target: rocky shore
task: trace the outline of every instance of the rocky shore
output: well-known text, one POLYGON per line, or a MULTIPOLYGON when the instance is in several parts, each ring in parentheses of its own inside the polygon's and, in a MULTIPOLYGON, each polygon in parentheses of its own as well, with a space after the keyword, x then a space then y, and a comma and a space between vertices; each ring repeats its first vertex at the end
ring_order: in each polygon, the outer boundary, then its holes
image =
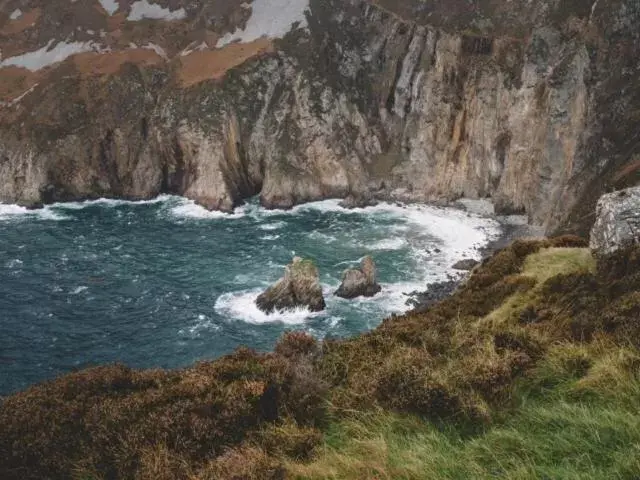
MULTIPOLYGON (((505 248, 518 239, 539 239, 544 238, 544 228, 527 224, 526 217, 518 216, 505 216, 495 215, 493 205, 489 202, 481 202, 473 201, 472 207, 456 204, 468 210, 495 218, 500 224, 501 234, 479 250, 483 260, 489 258, 499 250, 505 248)), ((407 292, 408 297, 406 305, 411 307, 414 312, 423 312, 427 310, 433 305, 453 294, 456 290, 470 276, 470 270, 461 269, 455 274, 450 274, 448 281, 438 282, 428 285, 424 291, 407 292)), ((462 262, 468 262, 472 259, 462 259, 450 267, 454 268, 462 262)))

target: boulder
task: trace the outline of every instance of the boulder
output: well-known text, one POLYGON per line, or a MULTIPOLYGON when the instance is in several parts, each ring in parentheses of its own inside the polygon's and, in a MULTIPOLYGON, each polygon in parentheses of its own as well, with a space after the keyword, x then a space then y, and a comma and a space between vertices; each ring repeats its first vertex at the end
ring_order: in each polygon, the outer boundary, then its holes
POLYGON ((606 255, 612 253, 621 248, 640 242, 640 187, 634 187, 604 195, 599 200, 596 211, 596 220, 591 232, 590 241, 590 247, 596 255, 606 255))
POLYGON ((347 269, 343 274, 342 282, 339 288, 335 293, 335 295, 343 298, 352 299, 360 296, 371 297, 375 295, 381 291, 381 287, 376 280, 376 268, 373 260, 370 256, 366 256, 361 262, 359 269, 347 269))
POLYGON ((322 289, 319 279, 318 269, 311 260, 295 257, 290 265, 286 266, 284 276, 257 298, 256 303, 259 309, 266 313, 282 310, 292 309, 300 307, 307 307, 312 311, 322 311, 325 307, 322 289))
POLYGON ((453 265, 452 268, 456 270, 466 271, 470 271, 474 269, 479 263, 477 260, 471 259, 463 259, 453 265))
POLYGON ((342 207, 347 209, 364 208, 372 206, 375 206, 379 203, 369 194, 367 193, 357 194, 358 195, 351 194, 341 201, 339 205, 342 207))
POLYGON ((415 312, 425 312, 435 304, 443 300, 454 293, 460 283, 460 280, 450 280, 448 281, 435 283, 427 286, 427 290, 423 292, 415 291, 407 294, 410 298, 407 300, 406 305, 412 307, 415 312))

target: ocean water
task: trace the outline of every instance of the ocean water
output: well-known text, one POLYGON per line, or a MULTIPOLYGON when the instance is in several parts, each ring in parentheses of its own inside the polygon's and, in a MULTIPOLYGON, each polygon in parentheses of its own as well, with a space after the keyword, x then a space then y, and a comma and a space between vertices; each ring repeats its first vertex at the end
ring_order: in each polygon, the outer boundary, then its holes
POLYGON ((364 209, 344 210, 336 199, 308 204, 286 211, 266 211, 253 201, 229 214, 208 211, 181 197, 164 196, 150 202, 107 200, 52 205, 35 212, 7 204, 0 207, 0 396, 79 368, 118 361, 134 367, 178 367, 225 354, 244 344, 262 351, 270 349, 285 330, 302 329, 317 337, 344 337, 374 328, 385 316, 407 310, 407 293, 456 274, 450 267, 458 259, 479 256, 478 249, 501 233, 496 221, 455 209, 384 204, 364 209), (325 312, 313 314, 304 309, 265 315, 253 303, 259 292, 278 279, 295 254, 317 261, 328 306, 325 312), (344 300, 333 296, 345 268, 356 264, 367 253, 374 257, 383 291, 373 299, 344 300))

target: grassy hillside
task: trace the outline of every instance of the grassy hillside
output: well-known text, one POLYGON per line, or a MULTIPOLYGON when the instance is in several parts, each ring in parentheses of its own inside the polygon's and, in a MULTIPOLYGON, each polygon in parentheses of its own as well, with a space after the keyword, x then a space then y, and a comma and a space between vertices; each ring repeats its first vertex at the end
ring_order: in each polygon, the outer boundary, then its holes
POLYGON ((225 479, 334 478, 338 479, 531 478, 639 478, 640 468, 640 247, 596 261, 579 238, 564 237, 547 241, 518 241, 482 263, 457 293, 423 313, 391 317, 371 333, 343 341, 316 342, 302 332, 285 335, 272 354, 263 355, 244 349, 224 358, 178 371, 135 371, 116 365, 81 371, 6 398, 0 406, 0 471, 0 479, 58 478, 225 479))

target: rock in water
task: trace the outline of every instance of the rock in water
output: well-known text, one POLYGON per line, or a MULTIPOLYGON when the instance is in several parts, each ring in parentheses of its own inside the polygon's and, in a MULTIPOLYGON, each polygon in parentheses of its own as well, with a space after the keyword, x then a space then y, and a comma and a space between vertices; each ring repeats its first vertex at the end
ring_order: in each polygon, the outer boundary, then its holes
POLYGON ((360 296, 371 297, 375 295, 381 291, 381 287, 376 280, 376 269, 374 261, 370 256, 366 256, 361 262, 359 269, 348 269, 344 271, 342 282, 339 288, 335 293, 336 296, 349 299, 355 298, 360 296))
POLYGON ((379 203, 368 193, 364 193, 362 194, 356 194, 358 195, 351 194, 344 199, 340 202, 340 206, 347 209, 364 208, 372 206, 375 206, 379 203))
POLYGON ((612 253, 621 248, 640 242, 640 186, 604 195, 599 200, 596 211, 596 220, 591 232, 590 241, 590 247, 597 254, 605 255, 612 253))
POLYGON ((326 307, 320 283, 318 270, 313 261, 295 257, 292 263, 285 268, 285 274, 277 283, 270 287, 256 299, 256 306, 265 313, 271 313, 277 310, 293 309, 299 307, 307 307, 312 311, 321 311, 326 307))
POLYGON ((466 271, 470 271, 474 269, 479 263, 477 260, 471 259, 465 259, 460 261, 459 261, 452 266, 453 269, 457 270, 466 271))

